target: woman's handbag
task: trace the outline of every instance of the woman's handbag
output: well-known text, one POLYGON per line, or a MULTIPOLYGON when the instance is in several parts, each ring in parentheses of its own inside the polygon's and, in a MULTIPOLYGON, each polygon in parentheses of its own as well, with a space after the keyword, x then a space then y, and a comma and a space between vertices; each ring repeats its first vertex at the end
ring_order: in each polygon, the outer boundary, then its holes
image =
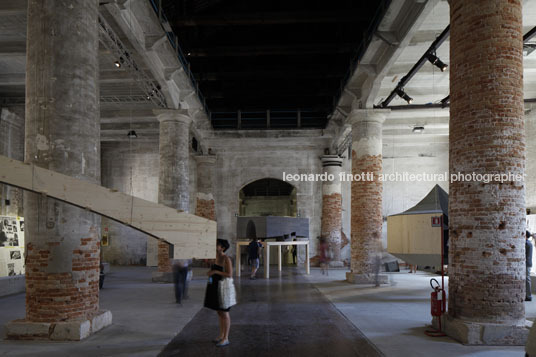
POLYGON ((218 290, 219 304, 222 309, 227 309, 236 304, 236 293, 234 285, 232 278, 225 278, 220 280, 218 286, 218 290))

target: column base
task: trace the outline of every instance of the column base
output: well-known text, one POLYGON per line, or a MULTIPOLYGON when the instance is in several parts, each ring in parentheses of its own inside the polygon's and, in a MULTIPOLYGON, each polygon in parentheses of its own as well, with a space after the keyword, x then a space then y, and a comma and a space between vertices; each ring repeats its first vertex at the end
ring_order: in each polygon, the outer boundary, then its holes
POLYGON ((387 275, 379 274, 361 274, 350 272, 346 272, 346 278, 347 282, 355 284, 389 284, 389 279, 387 275))
MULTIPOLYGON (((455 318, 449 316, 446 313, 441 316, 441 323, 442 331, 449 336, 465 345, 502 345, 525 346, 532 322, 527 320, 518 324, 500 324, 476 322, 468 321, 455 318)), ((433 317, 432 324, 434 328, 439 329, 439 321, 438 317, 433 317)))
POLYGON ((330 261, 329 263, 329 267, 335 268, 339 268, 344 267, 344 262, 340 261, 330 261))
POLYGON ((173 273, 171 272, 153 272, 152 275, 152 282, 163 283, 173 283, 173 273))
POLYGON ((90 319, 81 319, 57 322, 34 322, 21 319, 11 321, 6 324, 6 331, 7 339, 18 340, 43 340, 66 341, 79 341, 112 324, 112 315, 110 311, 104 310, 99 312, 90 319))

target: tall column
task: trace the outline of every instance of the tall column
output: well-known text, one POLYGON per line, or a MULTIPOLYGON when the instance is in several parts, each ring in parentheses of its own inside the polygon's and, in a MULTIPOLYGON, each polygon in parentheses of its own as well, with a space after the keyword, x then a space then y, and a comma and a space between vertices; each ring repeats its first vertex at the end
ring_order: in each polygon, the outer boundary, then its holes
POLYGON ((322 164, 324 172, 327 174, 328 180, 323 182, 322 189, 322 208, 321 231, 321 237, 327 241, 333 254, 330 265, 336 267, 341 267, 344 265, 341 259, 341 253, 342 211, 342 199, 340 175, 343 159, 335 155, 326 155, 321 157, 322 164))
POLYGON ((196 215, 212 220, 216 220, 215 213, 215 203, 213 193, 213 178, 214 165, 216 161, 216 156, 210 155, 200 155, 195 157, 197 164, 197 182, 196 215))
POLYGON ((347 281, 354 283, 372 283, 377 282, 382 283, 387 282, 387 276, 379 274, 382 230, 382 183, 379 178, 382 171, 382 125, 388 112, 387 110, 362 109, 354 109, 349 116, 349 121, 352 126, 352 174, 354 178, 351 184, 351 272, 347 272, 347 281))
MULTIPOLYGON (((160 154, 159 177, 158 202, 162 204, 185 212, 189 212, 189 127, 192 121, 187 110, 179 110, 161 109, 163 110, 153 110, 160 123, 159 138, 159 150, 160 154)), ((153 276, 153 281, 171 281, 171 275, 172 269, 171 265, 172 251, 171 247, 167 242, 159 241, 158 246, 158 271, 153 276)))
POLYGON ((529 331, 525 327, 525 259, 524 255, 525 229, 525 189, 522 180, 525 164, 525 142, 523 108, 523 72, 522 9, 521 0, 482 0, 476 1, 450 0, 451 31, 450 40, 450 97, 449 154, 451 175, 464 174, 513 174, 502 181, 493 180, 487 183, 482 180, 470 178, 451 182, 449 188, 449 302, 446 330, 449 335, 465 343, 474 344, 524 344, 529 331))
MULTIPOLYGON (((25 162, 100 185, 100 131, 98 85, 98 0, 70 2, 47 0, 29 0, 28 4, 26 72, 25 162)), ((100 218, 82 209, 39 195, 25 192, 24 197, 24 211, 26 226, 26 320, 10 322, 7 326, 7 333, 9 338, 45 338, 57 340, 80 340, 111 322, 111 312, 99 312, 99 294, 100 218)))

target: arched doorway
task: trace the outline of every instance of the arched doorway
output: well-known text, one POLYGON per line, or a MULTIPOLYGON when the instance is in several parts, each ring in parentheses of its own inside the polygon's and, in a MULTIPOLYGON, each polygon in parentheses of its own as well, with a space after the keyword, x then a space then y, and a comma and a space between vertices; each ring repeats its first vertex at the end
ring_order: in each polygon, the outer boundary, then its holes
POLYGON ((240 216, 282 216, 297 217, 297 205, 296 188, 288 183, 281 180, 269 178, 265 178, 253 182, 243 187, 239 193, 239 212, 240 216))

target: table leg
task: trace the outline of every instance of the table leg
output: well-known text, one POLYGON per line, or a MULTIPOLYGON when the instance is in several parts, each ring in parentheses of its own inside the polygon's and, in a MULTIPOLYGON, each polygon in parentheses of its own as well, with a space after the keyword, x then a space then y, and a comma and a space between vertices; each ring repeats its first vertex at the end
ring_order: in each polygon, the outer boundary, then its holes
POLYGON ((267 279, 269 279, 269 270, 270 262, 269 264, 270 254, 270 247, 267 243, 265 247, 264 261, 265 269, 264 273, 264 277, 267 279))
POLYGON ((310 267, 309 250, 309 244, 308 242, 305 246, 306 250, 306 274, 310 275, 310 267))
POLYGON ((281 272, 282 270, 282 249, 281 245, 278 245, 278 271, 281 272))
POLYGON ((241 275, 241 257, 240 250, 240 246, 237 242, 236 249, 236 268, 235 275, 238 277, 242 276, 241 275))

